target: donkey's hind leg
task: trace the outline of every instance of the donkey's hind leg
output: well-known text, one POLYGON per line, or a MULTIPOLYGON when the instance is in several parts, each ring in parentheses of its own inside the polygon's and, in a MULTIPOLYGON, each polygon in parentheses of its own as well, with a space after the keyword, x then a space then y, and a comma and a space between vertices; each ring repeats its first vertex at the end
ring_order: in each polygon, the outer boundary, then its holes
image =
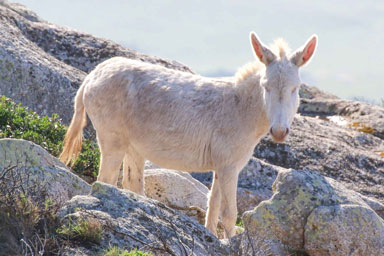
POLYGON ((105 137, 98 136, 98 142, 100 149, 101 153, 99 173, 97 179, 99 181, 107 183, 112 185, 117 186, 118 177, 120 172, 119 172, 123 159, 125 152, 118 142, 118 138, 113 139, 112 135, 109 137, 105 136, 105 137))
POLYGON ((124 189, 128 189, 138 194, 143 195, 144 195, 144 167, 145 161, 142 157, 137 154, 130 151, 129 153, 127 152, 124 157, 123 166, 123 179, 122 184, 124 189))

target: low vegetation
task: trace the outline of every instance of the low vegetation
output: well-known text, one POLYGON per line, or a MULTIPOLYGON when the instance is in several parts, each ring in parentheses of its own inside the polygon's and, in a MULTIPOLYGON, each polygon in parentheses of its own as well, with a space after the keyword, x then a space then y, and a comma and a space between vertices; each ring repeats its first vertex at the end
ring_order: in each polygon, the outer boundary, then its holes
POLYGON ((85 219, 81 218, 76 221, 69 219, 67 223, 62 225, 57 229, 57 233, 65 237, 70 240, 77 240, 85 242, 95 243, 99 243, 102 238, 103 232, 101 222, 94 218, 89 218, 85 219))
POLYGON ((48 196, 46 188, 38 184, 30 184, 28 175, 16 166, 10 166, 0 170, 0 255, 55 255, 59 253, 61 245, 56 235, 56 228, 58 225, 56 214, 61 205, 50 199, 48 196))
POLYGON ((140 250, 136 250, 128 251, 119 249, 121 248, 116 247, 112 247, 105 251, 105 253, 101 255, 104 256, 154 256, 154 254, 146 252, 144 252, 140 250))
MULTIPOLYGON (((47 196, 47 189, 39 184, 30 184, 28 176, 17 166, 3 166, 0 171, 0 255, 59 255, 65 244, 78 240, 85 240, 96 243, 100 240, 102 234, 100 223, 90 220, 82 220, 77 225, 67 226, 60 226, 56 214, 61 205, 47 196)), ((67 127, 63 125, 57 115, 42 117, 27 108, 15 103, 2 95, 0 99, 0 138, 13 138, 29 140, 39 145, 56 157, 60 154, 67 127)), ((82 152, 72 170, 90 182, 96 179, 99 161, 99 151, 95 141, 91 139, 84 139, 82 152)))
MULTIPOLYGON (((68 128, 61 123, 59 118, 56 114, 51 117, 45 116, 41 117, 37 114, 27 108, 15 103, 11 100, 3 96, 0 99, 0 138, 13 138, 29 140, 41 146, 51 154, 56 157, 60 154, 64 137, 67 129, 68 128)), ((100 155, 97 144, 93 139, 84 139, 82 152, 73 166, 73 171, 82 176, 86 176, 91 177, 85 180, 93 181, 97 175, 100 155)))

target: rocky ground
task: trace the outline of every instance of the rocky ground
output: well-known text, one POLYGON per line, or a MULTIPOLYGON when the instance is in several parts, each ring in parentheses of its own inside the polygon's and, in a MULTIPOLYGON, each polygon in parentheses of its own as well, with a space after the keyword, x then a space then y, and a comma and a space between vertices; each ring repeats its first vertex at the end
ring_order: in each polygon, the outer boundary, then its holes
MULTIPOLYGON (((91 187, 75 175, 56 159, 34 144, 17 140, 0 140, 0 179, 8 176, 10 167, 17 166, 35 183, 53 184, 51 194, 60 195, 65 203, 57 214, 62 226, 71 222, 78 223, 85 219, 91 220, 104 229, 97 241, 92 243, 78 242, 69 244, 62 253, 68 255, 87 255, 101 251, 112 244, 125 249, 142 248, 154 251, 158 255, 273 255, 287 255, 298 252, 314 255, 384 255, 384 126, 384 108, 360 102, 344 100, 310 86, 303 86, 300 91, 301 104, 288 140, 281 144, 274 143, 267 137, 255 148, 254 156, 239 176, 238 201, 239 212, 244 213, 244 232, 229 241, 220 241, 199 224, 204 219, 206 202, 212 174, 190 174, 159 169, 148 164, 146 174, 146 189, 152 200, 97 182, 91 187), (185 195, 186 200, 180 200, 180 195, 185 195), (168 189, 177 186, 177 192, 168 189)), ((0 93, 42 114, 58 113, 67 125, 72 115, 72 99, 85 75, 97 64, 113 56, 123 56, 153 63, 192 73, 190 68, 177 62, 146 55, 127 49, 111 41, 52 24, 43 20, 23 6, 0 0, 0 93)))

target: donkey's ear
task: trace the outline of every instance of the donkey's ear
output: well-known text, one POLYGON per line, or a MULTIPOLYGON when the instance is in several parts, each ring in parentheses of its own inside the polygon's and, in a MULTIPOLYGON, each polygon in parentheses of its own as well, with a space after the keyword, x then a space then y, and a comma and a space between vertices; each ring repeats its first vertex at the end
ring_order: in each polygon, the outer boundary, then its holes
POLYGON ((267 47, 263 45, 254 32, 251 32, 250 35, 250 39, 252 47, 254 51, 255 56, 263 63, 266 65, 267 65, 273 61, 276 57, 272 52, 272 51, 267 48, 267 47))
POLYGON ((291 55, 290 59, 296 66, 300 67, 308 63, 309 61, 312 57, 316 49, 318 38, 317 40, 317 35, 313 35, 305 44, 304 46, 300 48, 295 52, 291 55))

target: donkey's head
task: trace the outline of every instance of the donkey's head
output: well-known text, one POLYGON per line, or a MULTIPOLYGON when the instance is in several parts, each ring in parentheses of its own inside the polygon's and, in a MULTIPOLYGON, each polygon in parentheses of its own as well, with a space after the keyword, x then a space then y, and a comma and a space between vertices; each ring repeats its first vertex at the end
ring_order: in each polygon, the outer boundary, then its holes
POLYGON ((298 93, 301 82, 299 74, 299 68, 309 62, 315 51, 317 42, 317 35, 313 36, 300 48, 292 54, 287 55, 288 50, 283 41, 277 42, 276 46, 277 50, 273 51, 260 42, 255 33, 251 32, 250 36, 253 49, 256 56, 266 67, 265 72, 262 76, 260 81, 261 85, 264 89, 264 96, 267 112, 267 116, 270 123, 270 132, 275 142, 283 142, 288 134, 293 119, 299 105, 299 95, 298 93))

